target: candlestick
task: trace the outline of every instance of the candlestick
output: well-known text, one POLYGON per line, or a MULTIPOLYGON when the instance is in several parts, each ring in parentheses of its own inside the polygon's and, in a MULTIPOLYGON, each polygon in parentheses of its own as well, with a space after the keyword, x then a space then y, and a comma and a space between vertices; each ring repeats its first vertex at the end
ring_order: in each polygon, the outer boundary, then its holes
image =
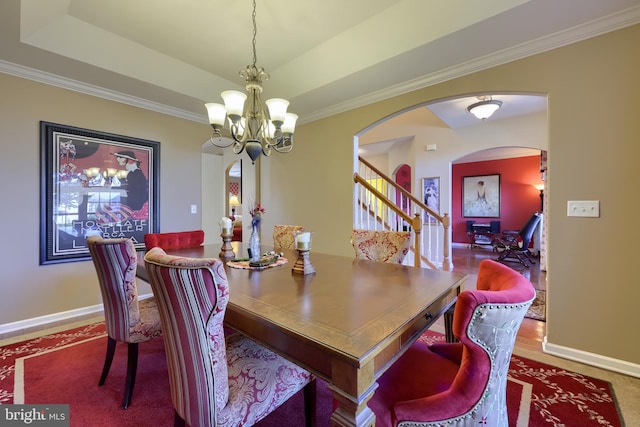
POLYGON ((224 228, 221 236, 223 243, 219 254, 219 258, 224 259, 228 259, 228 258, 232 259, 236 257, 231 243, 233 235, 230 231, 225 234, 224 228))
POLYGON ((298 249, 298 258, 292 269, 292 274, 300 274, 304 275, 313 274, 316 272, 314 267, 309 259, 309 249, 298 249))

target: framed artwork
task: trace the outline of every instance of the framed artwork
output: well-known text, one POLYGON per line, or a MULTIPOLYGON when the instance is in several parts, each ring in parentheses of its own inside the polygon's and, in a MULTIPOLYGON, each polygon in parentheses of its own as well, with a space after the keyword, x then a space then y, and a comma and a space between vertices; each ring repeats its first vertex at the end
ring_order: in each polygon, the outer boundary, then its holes
POLYGON ((480 217, 495 218, 500 217, 500 174, 489 175, 469 176, 463 177, 462 193, 463 217, 480 217))
MULTIPOLYGON (((439 194, 440 194, 440 177, 428 177, 426 178, 422 178, 422 187, 423 203, 429 208, 436 213, 440 214, 439 204, 440 200, 439 194)), ((425 214, 425 218, 424 223, 434 223, 436 222, 435 218, 434 218, 425 214)))
POLYGON ((144 249, 144 234, 159 232, 159 176, 160 146, 158 142, 78 128, 49 122, 40 122, 41 167, 40 224, 40 264, 58 263, 91 259, 85 240, 92 235, 100 235, 104 238, 128 237, 133 239, 136 249, 144 249))

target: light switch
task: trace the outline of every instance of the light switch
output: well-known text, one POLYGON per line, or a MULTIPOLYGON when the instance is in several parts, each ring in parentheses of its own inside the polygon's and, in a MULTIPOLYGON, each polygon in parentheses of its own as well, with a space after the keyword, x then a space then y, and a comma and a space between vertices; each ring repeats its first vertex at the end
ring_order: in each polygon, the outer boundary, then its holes
POLYGON ((191 212, 192 214, 196 214, 197 212, 197 205, 191 205, 191 212))
POLYGON ((600 217, 599 206, 599 200, 593 201, 567 201, 567 216, 582 217, 600 217))

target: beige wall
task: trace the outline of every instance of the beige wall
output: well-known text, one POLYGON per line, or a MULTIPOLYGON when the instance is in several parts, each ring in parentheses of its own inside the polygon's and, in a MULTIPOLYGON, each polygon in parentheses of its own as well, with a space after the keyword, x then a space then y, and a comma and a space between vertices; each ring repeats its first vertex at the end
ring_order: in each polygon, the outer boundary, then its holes
POLYGON ((0 219, 3 243, 0 248, 3 267, 0 272, 0 325, 95 305, 101 302, 96 276, 91 261, 39 266, 40 187, 39 140, 39 121, 44 121, 152 140, 160 142, 160 231, 173 231, 183 229, 197 229, 201 227, 201 145, 209 136, 209 125, 191 122, 7 75, 0 73, 0 123, 1 135, 0 176, 2 181, 0 219), (198 214, 192 215, 189 207, 193 204, 199 205, 198 214))
MULTIPOLYGON (((352 223, 352 178, 355 160, 353 136, 390 114, 431 100, 486 91, 547 93, 549 97, 549 177, 546 210, 549 228, 548 319, 548 348, 571 355, 582 353, 623 362, 637 370, 640 359, 635 314, 640 291, 632 266, 635 259, 635 219, 640 203, 635 195, 640 180, 635 166, 640 150, 637 137, 640 133, 637 99, 640 89, 640 55, 636 52, 640 41, 640 25, 437 85, 298 127, 294 151, 285 155, 275 154, 261 163, 262 202, 266 209, 264 229, 269 230, 274 223, 300 224, 314 231, 314 250, 352 256, 349 239, 352 223), (566 218, 566 201, 600 199, 601 215, 600 219, 566 218)), ((161 226, 163 231, 198 228, 202 222, 200 214, 190 215, 190 204, 201 204, 201 143, 209 137, 209 127, 0 74, 0 97, 2 204, 0 217, 3 227, 2 259, 5 265, 0 274, 0 325, 101 303, 91 262, 39 266, 39 147, 38 122, 42 120, 161 141, 161 226)))
MULTIPOLYGON (((373 123, 397 111, 436 99, 480 92, 525 92, 549 94, 549 169, 547 197, 548 239, 548 348, 577 358, 581 351, 635 364, 636 373, 640 362, 640 348, 632 337, 637 337, 637 303, 640 299, 640 288, 633 264, 636 253, 635 225, 640 199, 635 196, 640 181, 636 165, 640 152, 640 127, 638 99, 640 92, 640 54, 640 25, 427 88, 298 127, 294 152, 272 158, 263 180, 263 191, 277 192, 286 209, 279 213, 316 232, 314 236, 314 250, 352 255, 349 239, 352 213, 353 136, 373 123), (571 218, 566 216, 566 200, 601 200, 601 218, 571 218)), ((266 209, 274 209, 269 199, 265 198, 266 209)))

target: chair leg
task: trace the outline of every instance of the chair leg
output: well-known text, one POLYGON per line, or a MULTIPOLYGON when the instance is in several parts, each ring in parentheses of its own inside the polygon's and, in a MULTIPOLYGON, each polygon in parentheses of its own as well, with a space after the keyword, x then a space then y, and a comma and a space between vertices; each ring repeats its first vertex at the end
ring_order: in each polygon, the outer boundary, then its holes
POLYGON ((174 427, 186 427, 186 423, 184 419, 183 420, 177 412, 178 411, 174 411, 174 427))
POLYGON ((127 409, 130 403, 134 388, 137 368, 138 352, 138 343, 128 343, 128 353, 127 370, 124 397, 122 407, 123 409, 127 409))
POLYGON ((304 400, 305 422, 306 427, 316 427, 316 404, 317 400, 316 396, 317 392, 316 380, 315 378, 304 387, 304 400))
POLYGON ((445 339, 447 343, 454 343, 458 341, 453 332, 453 318, 455 310, 455 302, 448 310, 444 312, 443 316, 445 327, 445 339))
POLYGON ((115 352, 116 346, 116 340, 108 336, 107 349, 105 359, 101 376, 99 380, 98 386, 102 386, 104 383, 109 372, 115 352))

